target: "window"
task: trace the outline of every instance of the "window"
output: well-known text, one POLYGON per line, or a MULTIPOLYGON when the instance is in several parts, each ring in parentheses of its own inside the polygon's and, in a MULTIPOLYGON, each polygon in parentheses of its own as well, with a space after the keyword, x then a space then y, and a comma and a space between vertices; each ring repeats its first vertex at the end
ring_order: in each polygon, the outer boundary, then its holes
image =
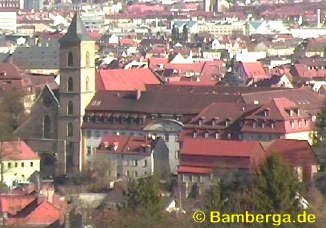
POLYGON ((73 115, 73 103, 71 100, 68 104, 67 110, 67 114, 69 115, 73 115))
POLYGON ((144 164, 143 167, 147 167, 147 160, 144 160, 144 164))
POLYGON ((9 170, 12 166, 11 162, 8 162, 8 168, 9 170))
POLYGON ((86 80, 86 91, 89 91, 89 77, 87 75, 86 80))
POLYGON ((88 146, 87 149, 87 156, 90 156, 91 155, 91 151, 92 151, 91 147, 88 146))
POLYGON ((136 170, 134 173, 135 178, 136 177, 138 177, 138 172, 136 170))
POLYGON ((50 119, 48 115, 46 115, 43 119, 43 137, 46 138, 50 138, 51 134, 51 124, 50 119))
POLYGON ((95 138, 100 138, 100 131, 95 131, 95 138))
POLYGON ((298 120, 298 127, 301 128, 301 120, 298 120))
POLYGON ((179 135, 176 135, 175 138, 175 142, 178 142, 179 140, 179 135))
POLYGON ((165 142, 169 142, 169 134, 165 134, 164 136, 164 140, 165 142))
POLYGON ((85 58, 86 62, 86 67, 90 67, 90 55, 88 51, 87 50, 85 58))
POLYGON ((73 81, 72 77, 69 77, 67 81, 67 89, 69 92, 73 91, 73 81))
POLYGON ((86 132, 86 136, 87 138, 91 138, 92 136, 92 131, 91 130, 87 130, 86 132))
POLYGON ((193 134, 193 138, 196 138, 197 136, 197 131, 194 131, 193 134))
POLYGON ((262 128, 265 128, 265 123, 262 123, 262 128))
POLYGON ((308 127, 309 125, 309 121, 307 120, 305 120, 305 127, 308 127))
POLYGON ((254 125, 252 125, 254 129, 255 128, 257 127, 257 123, 255 122, 251 123, 254 125))
POLYGON ((209 136, 209 132, 207 130, 204 134, 204 138, 208 138, 209 136))
POLYGON ((22 168, 24 168, 24 162, 22 162, 21 165, 22 168))
POLYGON ((33 162, 30 162, 30 167, 33 167, 33 162))
POLYGON ((215 138, 218 139, 220 139, 220 132, 216 132, 215 134, 215 138))
POLYGON ((18 167, 18 163, 16 161, 15 163, 15 167, 17 168, 18 167))
POLYGON ((290 121, 291 129, 294 129, 294 121, 290 121))
POLYGON ((73 136, 73 124, 72 123, 68 123, 67 128, 67 136, 73 136))
POLYGON ((72 52, 69 52, 68 55, 67 65, 71 67, 72 65, 73 67, 73 56, 72 52))
POLYGON ((175 159, 179 159, 180 154, 179 150, 176 150, 175 153, 175 159))
POLYGON ((271 123, 271 128, 274 129, 275 127, 275 123, 271 123))
POLYGON ((132 163, 134 167, 137 167, 138 165, 138 161, 137 160, 133 160, 132 163))
POLYGON ((231 139, 232 135, 231 133, 228 133, 227 136, 228 139, 231 139))

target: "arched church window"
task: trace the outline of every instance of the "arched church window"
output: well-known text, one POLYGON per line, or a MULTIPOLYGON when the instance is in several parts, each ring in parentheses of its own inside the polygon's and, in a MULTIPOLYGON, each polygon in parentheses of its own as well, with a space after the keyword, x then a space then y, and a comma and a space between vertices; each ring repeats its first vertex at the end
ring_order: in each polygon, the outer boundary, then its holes
POLYGON ((68 123, 67 128, 67 136, 73 136, 73 124, 72 123, 68 123))
POLYGON ((86 62, 86 67, 89 67, 90 65, 90 55, 88 51, 86 53, 86 58, 85 56, 86 62))
POLYGON ((86 80, 86 91, 89 91, 89 77, 87 75, 86 80))
POLYGON ((73 81, 72 77, 69 77, 67 83, 67 90, 69 91, 73 91, 73 81))
POLYGON ((46 138, 50 138, 51 136, 51 123, 50 118, 47 114, 45 117, 44 115, 43 122, 43 137, 46 138))
POLYGON ((73 103, 71 100, 68 104, 67 111, 68 115, 73 115, 73 103))
POLYGON ((73 66, 73 56, 72 52, 69 52, 68 55, 68 62, 67 60, 68 66, 73 66))

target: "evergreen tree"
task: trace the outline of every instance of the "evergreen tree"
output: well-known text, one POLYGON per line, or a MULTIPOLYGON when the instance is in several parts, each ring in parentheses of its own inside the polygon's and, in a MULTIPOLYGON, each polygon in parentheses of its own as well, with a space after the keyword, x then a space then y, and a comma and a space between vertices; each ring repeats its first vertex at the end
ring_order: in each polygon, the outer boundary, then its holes
POLYGON ((127 195, 127 207, 133 211, 135 212, 148 213, 148 212, 154 214, 160 210, 159 205, 160 199, 159 192, 159 188, 157 178, 153 176, 149 176, 151 177, 141 178, 133 181, 129 183, 127 195))
POLYGON ((298 204, 298 195, 301 189, 301 184, 300 184, 296 175, 294 172, 293 168, 286 165, 282 162, 282 159, 279 154, 273 153, 265 162, 254 178, 253 186, 251 192, 249 196, 249 204, 251 208, 255 211, 262 213, 289 213, 297 211, 299 209, 298 204))
POLYGON ((325 165, 326 161, 326 99, 325 99, 322 107, 319 114, 318 115, 315 124, 316 131, 314 137, 314 144, 322 150, 316 152, 320 152, 319 157, 319 159, 322 165, 325 165))
POLYGON ((226 198, 225 193, 223 187, 223 183, 220 179, 219 181, 216 181, 207 191, 205 197, 206 205, 206 209, 209 211, 222 211, 222 209, 223 209, 227 199, 226 198))
POLYGON ((183 38, 186 43, 188 40, 188 28, 186 24, 183 26, 183 38))

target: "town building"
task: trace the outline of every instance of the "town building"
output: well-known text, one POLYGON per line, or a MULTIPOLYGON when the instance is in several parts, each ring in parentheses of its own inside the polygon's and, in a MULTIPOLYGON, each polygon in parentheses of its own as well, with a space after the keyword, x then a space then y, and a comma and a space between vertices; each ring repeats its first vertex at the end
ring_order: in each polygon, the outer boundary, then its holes
POLYGON ((9 186, 11 186, 16 182, 27 182, 29 177, 35 173, 40 172, 40 158, 37 153, 32 150, 24 141, 16 141, 12 142, 1 142, 0 146, 2 157, 2 164, 1 170, 4 172, 0 174, 4 180, 1 180, 9 186))
MULTIPOLYGON (((107 135, 102 138, 101 143, 97 149, 96 154, 93 158, 93 166, 99 165, 95 163, 99 163, 106 160, 108 165, 101 167, 96 167, 102 169, 107 169, 108 175, 112 178, 123 178, 121 177, 136 178, 143 177, 155 174, 162 175, 160 176, 166 178, 170 175, 169 152, 162 138, 148 137, 147 135, 143 136, 113 135, 107 135)), ((91 154, 91 148, 88 148, 89 154, 91 154)))

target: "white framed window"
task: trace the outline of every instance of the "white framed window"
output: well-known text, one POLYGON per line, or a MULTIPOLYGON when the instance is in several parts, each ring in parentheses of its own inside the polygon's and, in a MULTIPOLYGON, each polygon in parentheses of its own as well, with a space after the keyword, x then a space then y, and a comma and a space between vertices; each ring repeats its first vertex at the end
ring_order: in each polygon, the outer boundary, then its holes
POLYGON ((294 121, 290 121, 291 129, 294 129, 294 121))
POLYGON ((301 120, 298 120, 298 127, 301 128, 301 120))

